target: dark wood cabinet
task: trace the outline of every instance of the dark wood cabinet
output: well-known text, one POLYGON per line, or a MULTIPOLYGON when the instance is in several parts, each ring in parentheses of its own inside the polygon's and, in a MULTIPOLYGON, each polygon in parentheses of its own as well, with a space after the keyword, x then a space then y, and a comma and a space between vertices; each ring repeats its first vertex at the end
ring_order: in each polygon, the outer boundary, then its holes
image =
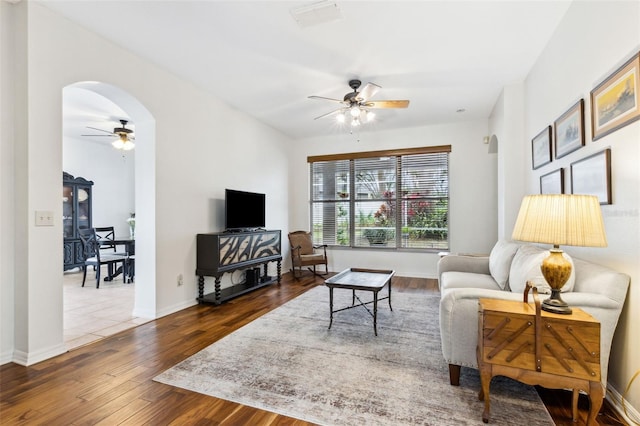
POLYGON ((198 296, 197 300, 201 303, 212 303, 219 304, 232 298, 264 286, 281 281, 281 230, 265 230, 263 231, 229 232, 202 234, 197 234, 197 259, 196 274, 198 278, 198 296), (222 290, 220 285, 222 274, 237 270, 245 270, 245 280, 222 290), (204 276, 215 276, 215 293, 204 294, 204 276), (277 277, 268 276, 268 262, 277 261, 277 277), (264 267, 262 272, 260 266, 264 267))
POLYGON ((70 269, 84 265, 82 250, 82 245, 78 233, 78 228, 92 228, 92 190, 93 182, 80 177, 75 177, 63 171, 63 189, 62 193, 63 209, 62 217, 63 221, 64 255, 64 270, 70 269))

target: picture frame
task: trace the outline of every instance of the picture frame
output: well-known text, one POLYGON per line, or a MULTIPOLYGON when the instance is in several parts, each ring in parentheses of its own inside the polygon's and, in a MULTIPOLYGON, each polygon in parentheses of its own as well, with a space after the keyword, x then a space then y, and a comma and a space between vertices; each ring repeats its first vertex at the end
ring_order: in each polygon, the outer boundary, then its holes
POLYGON ((609 148, 584 158, 575 162, 571 163, 571 194, 581 194, 596 195, 601 204, 612 204, 611 177, 611 150, 609 148))
POLYGON ((554 122, 555 159, 557 159, 577 150, 585 145, 584 116, 584 99, 580 99, 577 103, 572 106, 554 122))
POLYGON ((540 177, 540 194, 565 194, 564 181, 564 170, 565 169, 561 168, 541 176, 540 177))
POLYGON ((534 170, 539 168, 546 164, 550 163, 552 160, 551 144, 552 130, 551 126, 548 126, 532 139, 532 167, 534 170))
POLYGON ((592 140, 597 140, 635 121, 640 119, 640 51, 626 62, 591 91, 591 120, 592 140))

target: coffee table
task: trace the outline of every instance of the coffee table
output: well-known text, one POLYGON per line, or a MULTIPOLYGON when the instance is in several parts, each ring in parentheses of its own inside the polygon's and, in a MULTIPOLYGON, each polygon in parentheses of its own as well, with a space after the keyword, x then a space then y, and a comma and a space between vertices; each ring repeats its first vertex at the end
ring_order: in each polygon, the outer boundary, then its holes
POLYGON ((396 271, 390 270, 384 270, 353 268, 349 268, 330 278, 325 281, 325 285, 330 289, 330 323, 328 328, 331 329, 334 313, 360 306, 364 307, 373 318, 374 333, 377 337, 377 313, 378 301, 388 299, 389 306, 391 310, 391 280, 396 271), (352 305, 335 310, 333 308, 333 289, 343 289, 352 290, 352 305), (373 301, 362 302, 356 294, 356 290, 363 291, 369 291, 373 293, 373 301), (388 296, 378 299, 378 292, 383 289, 386 284, 388 287, 388 296), (365 305, 373 303, 373 312, 365 305), (354 303, 357 299, 359 304, 354 303))

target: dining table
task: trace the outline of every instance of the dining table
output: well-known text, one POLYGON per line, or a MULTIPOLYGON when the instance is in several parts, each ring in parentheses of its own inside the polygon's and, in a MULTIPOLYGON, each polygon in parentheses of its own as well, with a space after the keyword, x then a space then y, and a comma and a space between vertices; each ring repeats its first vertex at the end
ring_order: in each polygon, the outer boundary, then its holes
MULTIPOLYGON (((120 237, 116 237, 108 239, 103 239, 99 240, 99 244, 106 246, 124 246, 127 259, 126 275, 124 279, 124 283, 130 283, 134 281, 135 271, 135 237, 130 236, 120 237)), ((126 273, 122 265, 115 270, 113 274, 104 278, 105 281, 112 281, 113 279, 121 274, 126 273)))

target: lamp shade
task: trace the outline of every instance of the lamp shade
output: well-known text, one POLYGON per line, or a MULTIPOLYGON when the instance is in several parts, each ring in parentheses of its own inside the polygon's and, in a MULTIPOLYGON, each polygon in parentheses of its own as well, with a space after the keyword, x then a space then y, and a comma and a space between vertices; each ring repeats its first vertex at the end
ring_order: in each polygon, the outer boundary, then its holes
POLYGON ((607 247, 607 242, 599 200, 596 196, 569 194, 545 194, 524 196, 512 235, 513 239, 523 241, 552 244, 556 246, 563 245, 597 247, 607 247))

